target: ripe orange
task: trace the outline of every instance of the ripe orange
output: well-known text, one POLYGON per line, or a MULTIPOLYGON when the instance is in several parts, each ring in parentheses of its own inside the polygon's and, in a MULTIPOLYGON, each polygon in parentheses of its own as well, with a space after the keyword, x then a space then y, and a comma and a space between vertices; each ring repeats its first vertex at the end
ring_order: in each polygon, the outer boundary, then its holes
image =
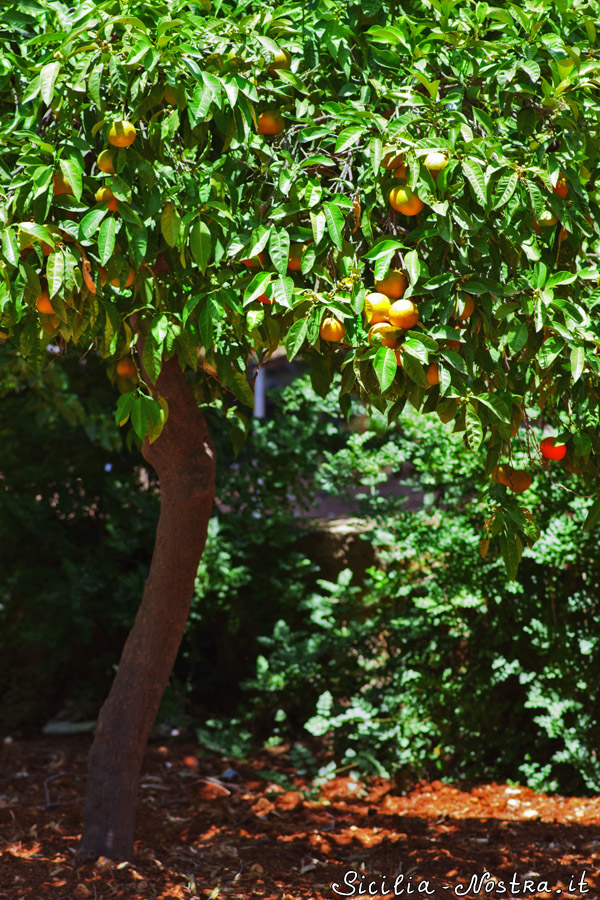
POLYGON ((390 300, 386 294, 379 292, 374 292, 367 295, 364 302, 364 311, 368 324, 372 325, 384 322, 389 322, 390 300))
POLYGON ((258 297, 256 299, 261 303, 265 304, 270 305, 274 303, 274 299, 272 297, 270 300, 265 292, 258 297))
POLYGON ((135 273, 134 269, 130 265, 127 277, 125 283, 122 284, 119 276, 111 280, 112 285, 117 288, 128 288, 132 286, 135 280, 135 273))
POLYGON ((264 256, 262 252, 257 255, 257 256, 241 260, 241 263, 249 267, 264 266, 264 256))
POLYGON ((61 170, 57 170, 52 174, 53 190, 54 195, 73 195, 73 190, 70 184, 65 179, 61 170))
POLYGON ((404 159, 404 155, 402 152, 398 152, 396 148, 391 147, 384 152, 381 163, 382 167, 387 170, 394 170, 403 164, 404 159))
POLYGON ((434 180, 436 180, 440 172, 447 167, 449 160, 445 152, 441 151, 432 151, 424 158, 424 166, 428 169, 434 180))
POLYGON ((429 385, 432 386, 439 384, 439 365, 437 361, 430 363, 426 373, 427 380, 429 385))
POLYGON ((282 115, 279 111, 267 111, 260 114, 258 118, 258 133, 262 135, 271 136, 280 135, 284 130, 284 123, 282 115))
POLYGON ((293 271, 300 271, 301 267, 303 254, 305 250, 306 245, 300 244, 295 244, 290 247, 287 269, 293 271))
POLYGON ((114 163, 115 150, 105 149, 99 155, 97 161, 98 168, 104 173, 110 175, 115 174, 114 163))
POLYGON ((387 296, 388 298, 396 300, 402 298, 406 289, 408 283, 406 278, 402 272, 397 270, 391 270, 384 278, 375 284, 376 291, 387 296))
POLYGON ((555 444, 555 438, 549 437, 541 441, 540 446, 540 450, 543 457, 550 460, 562 460, 565 456, 567 452, 567 447, 563 444, 555 444))
POLYGON ((97 191, 95 196, 98 203, 107 203, 107 209, 110 211, 117 212, 117 201, 112 190, 109 186, 101 186, 97 191))
POLYGON ((45 315, 53 315, 55 311, 51 303, 48 292, 44 287, 36 299, 36 307, 39 312, 45 315))
POLYGON ((402 184, 392 188, 389 195, 389 200, 392 208, 408 216, 412 216, 416 215, 424 208, 424 204, 412 190, 406 185, 402 184))
POLYGON ((546 209, 540 216, 539 220, 532 218, 532 225, 535 231, 540 234, 540 227, 550 227, 556 224, 558 220, 556 215, 546 209))
POLYGON ((136 140, 136 130, 132 123, 126 120, 116 121, 110 126, 108 133, 108 140, 111 145, 122 148, 129 147, 136 140))
POLYGON ((508 487, 510 474, 514 471, 511 466, 503 465, 498 465, 493 469, 492 474, 492 480, 496 483, 502 484, 508 487))
POLYGON ((398 342, 397 331, 390 323, 382 322, 374 325, 369 329, 368 336, 370 346, 379 345, 393 349, 397 348, 398 342))
POLYGON ((552 191, 559 197, 564 198, 568 196, 569 192, 568 186, 565 177, 560 177, 552 191))
POLYGON ((473 299, 469 294, 463 294, 460 303, 458 297, 455 304, 453 314, 454 318, 460 321, 465 321, 473 314, 475 307, 473 299), (462 312, 458 312, 462 306, 462 312))
POLYGON ((345 337, 345 325, 333 316, 324 318, 320 328, 320 337, 325 340, 332 342, 339 342, 345 337))
POLYGON ((527 472, 523 470, 519 470, 511 469, 508 475, 508 487, 515 493, 522 493, 528 489, 532 483, 532 476, 527 472))
POLYGON ((128 358, 123 358, 116 364, 116 372, 120 377, 131 378, 137 376, 137 369, 132 359, 128 358))
POLYGON ((393 170, 393 177, 400 180, 406 181, 406 164, 403 163, 399 166, 393 170))
POLYGON ((390 306, 390 320, 391 324, 399 328, 405 329, 409 329, 415 326, 419 319, 418 309, 411 299, 399 299, 390 306))
POLYGON ((163 100, 169 105, 174 106, 178 105, 177 104, 176 88, 172 85, 168 84, 164 86, 163 95, 163 100))

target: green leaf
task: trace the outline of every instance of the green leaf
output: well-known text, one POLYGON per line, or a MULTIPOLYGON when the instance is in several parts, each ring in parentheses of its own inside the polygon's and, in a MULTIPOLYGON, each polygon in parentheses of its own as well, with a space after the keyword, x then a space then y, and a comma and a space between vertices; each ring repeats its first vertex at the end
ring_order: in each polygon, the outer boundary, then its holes
POLYGON ((369 260, 375 260, 386 257, 391 253, 395 253, 397 250, 402 249, 404 245, 399 241, 391 239, 387 239, 379 242, 369 251, 363 255, 363 258, 369 260))
POLYGON ((322 212, 316 213, 310 211, 310 218, 314 241, 315 245, 318 246, 324 236, 327 225, 326 215, 322 212))
POLYGON ((466 407, 465 419, 467 439, 470 449, 476 451, 479 447, 483 439, 483 430, 481 421, 472 404, 468 403, 466 407))
POLYGON ((342 250, 342 236, 345 220, 340 208, 335 203, 323 203, 323 209, 327 225, 327 229, 332 240, 338 249, 342 250))
POLYGON ((83 185, 82 177, 83 175, 81 167, 74 159, 60 159, 60 168, 66 182, 72 187, 74 196, 77 201, 81 200, 83 185))
POLYGON ((65 262, 63 253, 59 251, 50 254, 47 259, 46 270, 46 275, 50 297, 56 295, 62 286, 65 274, 65 262))
POLYGON ((163 416, 160 404, 153 398, 141 393, 134 394, 130 412, 132 425, 137 436, 142 440, 145 438, 151 426, 158 427, 161 423, 163 416))
POLYGON ((404 260, 407 272, 410 280, 410 284, 413 285, 417 283, 420 277, 421 265, 418 254, 416 250, 411 250, 405 255, 404 260))
POLYGON ((42 98, 47 105, 50 105, 54 95, 55 86, 58 75, 60 71, 60 62, 54 61, 45 65, 41 70, 39 77, 40 91, 42 98))
POLYGON ((584 531, 589 531, 596 526, 600 519, 600 496, 597 496, 592 505, 588 511, 587 515, 582 527, 584 531))
POLYGON ((134 398, 136 392, 130 391, 122 394, 117 401, 117 407, 115 413, 115 421, 118 426, 123 426, 129 418, 133 404, 134 398))
POLYGON ((573 382, 577 382, 581 376, 584 368, 585 360, 585 351, 583 346, 574 346, 570 355, 571 370, 573 382))
POLYGON ((577 280, 578 275, 573 273, 561 271, 550 276, 546 283, 546 287, 550 288, 560 284, 567 284, 572 283, 577 280))
POLYGON ((18 227, 20 232, 24 233, 41 241, 48 243, 53 248, 55 244, 55 240, 48 230, 42 225, 32 222, 21 222, 18 227))
POLYGON ((413 382, 422 388, 427 389, 429 385, 425 371, 422 364, 414 356, 408 353, 402 355, 402 368, 413 382))
POLYGON ((482 403, 490 409, 502 422, 509 423, 511 422, 511 414, 507 407, 505 402, 497 395, 487 393, 477 394, 477 401, 482 403))
POLYGON ((384 347, 380 347, 373 359, 373 366, 379 382, 382 392, 385 392, 391 385, 395 377, 397 369, 397 362, 395 353, 393 349, 384 347))
POLYGON ((1 232, 2 250, 4 257, 9 264, 17 267, 19 259, 19 248, 14 234, 11 228, 9 226, 1 232))
POLYGON ((493 209, 499 209, 505 205, 506 205, 513 195, 518 185, 518 176, 516 172, 511 172, 502 176, 501 176, 498 182, 495 203, 494 201, 493 209))
POLYGON ((258 272, 252 279, 245 289, 243 297, 243 305, 246 306, 259 296, 263 294, 273 275, 269 272, 258 272))
POLYGON ((197 219, 192 226, 190 233, 190 248, 194 259, 202 274, 205 274, 212 250, 212 238, 210 230, 207 224, 197 219))
POLYGON ((272 229, 269 241, 269 254, 272 262, 276 270, 281 276, 285 275, 287 271, 290 247, 290 240, 288 231, 272 229))
POLYGON ((102 221, 98 236, 98 246, 101 264, 105 265, 112 256, 114 251, 116 230, 116 219, 111 217, 102 221))
POLYGON ((93 209, 88 212, 81 221, 79 227, 79 240, 87 240, 95 234, 103 220, 104 220, 109 212, 105 209, 93 209))
POLYGON ((162 345, 159 344, 151 332, 145 337, 142 355, 142 363, 152 384, 155 384, 160 374, 162 366, 162 345))
POLYGON ((251 409, 254 409, 254 395, 245 375, 234 369, 228 376, 227 381, 227 386, 231 389, 238 400, 251 409))
POLYGON ((508 577, 512 581, 516 580, 520 559, 519 544, 520 542, 517 535, 511 535, 507 536, 504 530, 499 537, 502 555, 508 577))
POLYGON ((169 247, 175 247, 178 239, 181 219, 173 203, 167 203, 164 208, 161 215, 161 232, 166 242, 169 247))
POLYGON ((441 421, 446 424, 455 418, 458 408, 458 401, 454 398, 448 398, 440 401, 436 408, 436 412, 441 421))
POLYGON ((462 161, 462 169, 472 188, 475 196, 481 206, 487 208, 487 194, 485 178, 479 162, 470 159, 462 161))
POLYGON ((369 144, 369 156, 372 170, 374 175, 378 175, 383 155, 383 147, 381 139, 378 137, 373 137, 369 144))
POLYGON ((337 138, 334 152, 337 154, 342 152, 357 143, 364 134, 364 127, 361 125, 353 125, 341 131, 337 138))
POLYGON ((292 300, 293 296, 294 282, 291 277, 285 277, 279 276, 273 281, 272 294, 274 300, 281 305, 290 309, 292 308, 292 300))
POLYGON ((285 345, 288 361, 290 361, 297 355, 305 340, 308 327, 308 318, 302 318, 294 322, 290 328, 285 338, 285 345))

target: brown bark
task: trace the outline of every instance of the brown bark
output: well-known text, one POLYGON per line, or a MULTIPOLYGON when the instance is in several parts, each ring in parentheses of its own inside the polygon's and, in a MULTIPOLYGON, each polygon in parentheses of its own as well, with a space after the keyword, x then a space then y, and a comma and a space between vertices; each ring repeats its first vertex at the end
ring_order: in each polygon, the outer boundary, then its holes
POLYGON ((88 763, 88 778, 82 837, 77 858, 83 860, 105 856, 115 859, 130 859, 133 853, 134 829, 138 786, 144 750, 177 654, 187 620, 199 561, 204 547, 215 490, 215 453, 202 415, 176 357, 164 363, 155 388, 166 400, 169 408, 167 421, 159 438, 152 444, 145 442, 142 449, 143 456, 155 469, 160 479, 161 507, 152 561, 141 604, 123 650, 117 673, 107 699, 100 712, 88 763))

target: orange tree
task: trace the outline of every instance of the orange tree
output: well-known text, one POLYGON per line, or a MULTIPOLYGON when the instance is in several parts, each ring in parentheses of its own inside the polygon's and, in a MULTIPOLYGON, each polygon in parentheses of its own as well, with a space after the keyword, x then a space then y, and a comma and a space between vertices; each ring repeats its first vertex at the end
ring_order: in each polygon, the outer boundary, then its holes
MULTIPOLYGON (((481 548, 496 540, 512 577, 525 544, 536 539, 536 526, 520 498, 533 478, 578 471, 593 489, 598 471, 598 302, 598 60, 595 48, 598 2, 474 4, 460 0, 231 2, 91 1, 69 10, 57 1, 5 5, 1 71, 0 325, 5 366, 19 356, 39 373, 48 363, 47 344, 99 354, 120 391, 116 421, 131 424, 144 456, 160 476, 162 506, 149 578, 108 699, 101 711, 91 755, 80 857, 132 854, 136 791, 142 754, 181 639, 214 495, 214 453, 200 408, 211 404, 230 420, 233 443, 243 442, 254 373, 279 345, 309 362, 314 388, 324 395, 336 378, 342 412, 348 412, 353 392, 393 422, 406 403, 455 425, 471 449, 486 454, 490 511, 481 548), (542 418, 566 453, 559 460, 540 454, 527 425, 532 417, 542 418), (528 471, 511 467, 511 448, 520 444, 529 454, 528 471)), ((600 503, 593 503, 585 527, 600 517, 600 503)))

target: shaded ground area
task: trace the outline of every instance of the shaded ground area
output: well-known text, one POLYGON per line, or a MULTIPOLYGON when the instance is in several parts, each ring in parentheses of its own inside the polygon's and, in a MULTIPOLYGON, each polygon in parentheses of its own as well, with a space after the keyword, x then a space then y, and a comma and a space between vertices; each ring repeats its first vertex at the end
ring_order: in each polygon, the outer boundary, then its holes
POLYGON ((600 898, 600 798, 568 798, 535 794, 531 789, 489 783, 462 790, 436 782, 419 785, 406 795, 383 780, 364 785, 343 777, 318 788, 298 778, 282 753, 263 753, 243 764, 211 755, 198 757, 197 745, 176 743, 153 744, 147 751, 141 785, 135 862, 117 866, 108 859, 76 868, 73 863, 80 827, 89 739, 79 738, 8 742, 0 752, 0 900, 77 900, 115 898, 178 900, 185 898, 333 898, 341 896, 466 897, 600 898))

